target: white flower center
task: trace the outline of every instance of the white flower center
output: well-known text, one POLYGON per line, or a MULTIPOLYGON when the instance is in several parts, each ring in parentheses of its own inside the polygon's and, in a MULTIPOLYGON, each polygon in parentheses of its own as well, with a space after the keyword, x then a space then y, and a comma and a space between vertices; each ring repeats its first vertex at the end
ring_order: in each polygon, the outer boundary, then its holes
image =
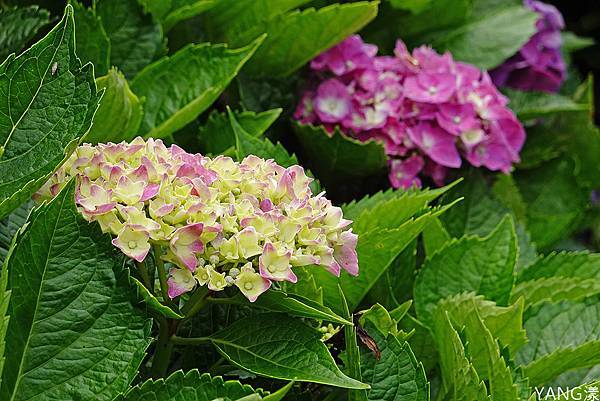
POLYGON ((431 95, 433 95, 437 93, 438 91, 438 89, 434 86, 430 86, 428 89, 428 93, 431 95))

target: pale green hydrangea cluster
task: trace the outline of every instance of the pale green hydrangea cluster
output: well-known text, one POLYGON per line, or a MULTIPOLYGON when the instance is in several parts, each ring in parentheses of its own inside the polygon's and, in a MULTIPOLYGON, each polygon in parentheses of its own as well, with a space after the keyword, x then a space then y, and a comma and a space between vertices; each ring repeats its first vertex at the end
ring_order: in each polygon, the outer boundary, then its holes
POLYGON ((341 209, 332 205, 322 192, 314 197, 309 187, 311 180, 300 166, 285 168, 270 160, 249 156, 239 163, 224 155, 211 158, 186 152, 175 144, 167 148, 161 140, 137 138, 130 143, 87 145, 80 146, 67 161, 35 195, 38 200, 54 197, 72 177, 77 177, 76 203, 85 220, 98 222, 103 231, 114 235, 113 244, 129 257, 142 263, 154 244, 160 251, 158 257, 169 263, 168 295, 173 298, 192 290, 198 285, 217 291, 235 285, 250 301, 254 301, 276 281, 297 282, 293 267, 313 265, 321 266, 338 276, 342 268, 354 275, 358 274, 356 247, 357 237, 348 227, 352 222, 343 218, 341 209))

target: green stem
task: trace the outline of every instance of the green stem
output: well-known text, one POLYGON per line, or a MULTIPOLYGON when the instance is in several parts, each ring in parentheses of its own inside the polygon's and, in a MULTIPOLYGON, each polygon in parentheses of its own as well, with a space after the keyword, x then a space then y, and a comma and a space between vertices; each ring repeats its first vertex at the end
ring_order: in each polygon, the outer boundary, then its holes
POLYGON ((165 377, 168 371, 169 364, 173 347, 173 343, 171 343, 171 333, 170 320, 164 318, 158 319, 159 325, 159 333, 154 353, 151 374, 153 378, 158 378, 165 377))
POLYGON ((207 297, 206 300, 209 303, 219 304, 232 305, 237 305, 241 304, 241 302, 233 298, 227 297, 207 297))
POLYGON ((157 269, 160 286, 163 300, 164 303, 170 306, 174 306, 173 302, 168 295, 168 291, 167 274, 164 265, 163 261, 160 257, 161 255, 161 250, 160 245, 154 244, 153 247, 153 251, 155 258, 155 262, 157 269))
POLYGON ((211 341, 209 337, 199 337, 191 338, 179 337, 175 335, 173 335, 170 340, 171 344, 184 345, 202 345, 211 343, 211 341))
POLYGON ((207 296, 209 292, 207 287, 202 286, 197 288, 194 292, 189 299, 181 309, 181 311, 185 316, 186 319, 193 317, 197 313, 208 303, 207 296))
POLYGON ((143 283, 150 293, 152 294, 154 293, 154 289, 151 283, 152 283, 149 276, 146 264, 145 262, 137 262, 135 263, 143 283))

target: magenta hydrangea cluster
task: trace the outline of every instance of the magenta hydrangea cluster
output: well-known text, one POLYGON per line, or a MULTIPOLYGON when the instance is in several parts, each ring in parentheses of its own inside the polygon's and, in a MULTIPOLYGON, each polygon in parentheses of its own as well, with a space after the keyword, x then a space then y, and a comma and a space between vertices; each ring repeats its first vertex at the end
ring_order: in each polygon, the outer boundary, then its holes
POLYGON ((461 167, 463 158, 473 166, 508 172, 519 159, 519 153, 525 139, 524 129, 507 105, 507 98, 500 94, 488 75, 471 65, 454 61, 449 53, 440 55, 429 47, 419 47, 410 54, 402 40, 397 41, 393 56, 377 56, 377 47, 363 42, 359 35, 354 35, 312 60, 310 66, 317 78, 314 88, 304 93, 294 115, 299 122, 306 124, 321 124, 330 132, 337 126, 345 134, 363 141, 373 139, 382 141, 390 158, 389 177, 392 186, 405 188, 421 185, 420 175, 430 176, 439 186, 443 184, 449 169, 461 167))
POLYGON ((72 177, 77 177, 76 203, 85 220, 98 222, 103 231, 114 235, 113 244, 129 257, 142 263, 154 245, 160 258, 169 265, 168 294, 172 299, 199 286, 207 285, 211 291, 220 291, 229 286, 236 286, 252 302, 275 281, 297 282, 293 267, 317 265, 338 276, 342 268, 354 275, 359 274, 356 250, 357 237, 349 227, 351 221, 344 219, 340 208, 333 206, 322 192, 314 197, 309 186, 311 180, 300 166, 282 167, 272 161, 249 155, 239 163, 226 156, 211 158, 186 152, 176 145, 167 147, 159 140, 136 138, 132 143, 81 145, 69 159, 34 196, 39 200, 55 197, 72 177))
POLYGON ((495 84, 502 87, 506 86, 525 91, 534 91, 557 92, 565 79, 566 73, 566 66, 561 53, 561 36, 560 32, 564 27, 563 17, 555 6, 535 0, 525 0, 524 2, 527 7, 539 14, 539 18, 536 22, 536 32, 519 51, 500 66, 489 72, 495 84))

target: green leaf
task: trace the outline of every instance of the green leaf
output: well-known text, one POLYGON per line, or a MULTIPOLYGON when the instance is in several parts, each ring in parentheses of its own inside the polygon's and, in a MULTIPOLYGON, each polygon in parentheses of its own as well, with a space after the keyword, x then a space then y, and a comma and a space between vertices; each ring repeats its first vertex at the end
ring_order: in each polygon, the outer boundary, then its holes
POLYGON ((382 193, 380 200, 375 206, 370 200, 364 201, 371 206, 366 209, 362 201, 356 202, 352 208, 355 211, 363 208, 359 215, 354 214, 353 217, 354 222, 353 227, 357 233, 364 233, 380 229, 391 229, 396 228, 408 220, 409 218, 426 209, 429 203, 449 190, 455 184, 451 184, 447 186, 433 190, 426 189, 417 191, 389 191, 391 196, 387 195, 387 192, 382 193))
POLYGON ((241 35, 245 32, 258 26, 266 21, 296 8, 310 1, 308 0, 280 0, 276 1, 268 0, 219 0, 217 4, 209 11, 206 14, 204 21, 211 38, 225 41, 231 44, 231 39, 241 35))
POLYGON ((122 265, 122 258, 111 243, 110 236, 102 233, 98 225, 90 224, 79 215, 74 200, 75 184, 73 180, 56 198, 36 209, 31 215, 27 226, 19 232, 15 245, 7 259, 2 276, 7 276, 11 295, 7 313, 11 317, 6 335, 6 346, 10 351, 6 356, 0 398, 6 400, 88 399, 111 400, 128 387, 145 355, 149 340, 151 322, 130 301, 128 276, 122 265))
POLYGON ((409 334, 407 340, 416 357, 423 365, 426 372, 430 372, 437 367, 438 359, 438 355, 431 330, 415 318, 409 314, 406 314, 398 323, 399 329, 409 334))
POLYGON ((123 75, 113 67, 107 75, 97 79, 96 83, 99 89, 105 89, 99 108, 94 118, 94 123, 89 133, 86 137, 86 141, 94 144, 99 143, 129 141, 133 139, 139 128, 143 114, 142 102, 130 89, 127 81, 123 75))
POLYGON ((596 295, 581 302, 564 301, 557 303, 545 303, 528 310, 525 317, 525 327, 529 341, 516 356, 516 362, 524 366, 524 371, 533 386, 540 386, 567 370, 593 366, 600 363, 600 305, 599 299, 596 295))
POLYGON ((324 343, 320 341, 320 333, 298 320, 283 314, 267 313, 238 320, 223 330, 211 336, 210 340, 217 348, 221 354, 234 364, 253 373, 269 377, 288 380, 305 381, 352 389, 366 389, 368 386, 345 375, 338 368, 324 343))
POLYGON ((50 22, 50 14, 47 10, 41 9, 37 6, 30 6, 21 8, 4 8, 0 9, 0 25, 2 29, 0 33, 0 60, 4 60, 11 53, 19 52, 34 37, 38 30, 50 22))
MULTIPOLYGON (((417 239, 410 244, 398 255, 378 281, 373 285, 365 299, 368 304, 380 303, 388 309, 392 310, 398 307, 404 302, 412 298, 412 290, 414 286, 414 280, 416 277, 417 259, 417 239)), ((433 224, 433 218, 423 232, 433 224)))
POLYGON ((423 232, 423 243, 425 250, 426 257, 429 259, 439 250, 443 248, 444 246, 451 238, 447 231, 439 219, 434 219, 425 229, 423 232))
POLYGON ((551 94, 543 92, 525 91, 521 91, 504 88, 503 91, 510 99, 510 107, 517 115, 520 120, 525 120, 543 117, 556 113, 560 113, 581 111, 585 111, 589 110, 589 106, 585 104, 577 103, 568 97, 557 94, 551 94))
POLYGON ((424 34, 464 25, 472 10, 472 0, 440 0, 430 1, 428 6, 418 13, 409 13, 391 8, 401 2, 405 4, 409 1, 401 0, 392 0, 390 7, 384 1, 381 6, 382 9, 375 21, 367 29, 374 30, 374 39, 382 44, 389 51, 393 50, 395 39, 400 37, 408 43, 415 46, 425 43, 423 40, 424 34))
POLYGON ((542 249, 547 248, 559 240, 568 236, 577 226, 582 217, 588 201, 588 193, 578 186, 573 174, 573 163, 564 159, 546 163, 534 169, 517 171, 513 176, 527 206, 527 228, 537 246, 542 249))
MULTIPOLYGON (((220 154, 225 152, 236 145, 234 132, 227 114, 214 110, 210 114, 205 124, 200 127, 198 137, 201 148, 204 153, 213 154, 220 154)), ((250 111, 233 111, 235 118, 244 131, 255 137, 260 137, 277 119, 281 113, 282 109, 275 109, 257 113, 250 111)))
POLYGON ((262 400, 263 391, 259 390, 255 390, 248 385, 244 385, 237 381, 231 380, 225 381, 220 376, 212 377, 207 373, 202 374, 196 369, 184 373, 181 369, 175 372, 165 379, 149 380, 132 388, 125 395, 118 398, 117 401, 179 400, 196 401, 238 400, 244 397, 255 394, 258 398, 255 400, 262 400))
POLYGON ((140 4, 142 4, 147 12, 151 13, 157 20, 161 22, 165 31, 168 31, 179 22, 197 16, 219 4, 219 0, 140 0, 140 4))
POLYGON ((110 40, 110 63, 119 68, 127 78, 132 78, 141 70, 164 51, 163 33, 160 24, 154 21, 151 15, 145 13, 141 5, 135 0, 99 0, 96 6, 96 11, 110 40))
MULTIPOLYGON (((344 328, 344 336, 345 348, 344 353, 339 358, 343 360, 345 367, 345 371, 353 378, 362 382, 362 374, 360 360, 360 351, 357 339, 357 327, 354 325, 346 325, 344 328)), ((349 320, 353 320, 353 315, 350 313, 342 288, 338 286, 338 292, 342 303, 341 307, 343 315, 349 320)), ((367 395, 365 390, 356 390, 348 392, 348 401, 367 401, 367 395)))
POLYGON ((353 229, 359 236, 357 247, 358 258, 360 269, 359 275, 354 277, 343 271, 338 279, 320 267, 310 267, 302 270, 315 277, 315 282, 324 289, 323 293, 325 304, 331 307, 336 312, 340 313, 341 300, 336 289, 339 283, 342 288, 350 309, 353 312, 371 289, 385 273, 397 256, 409 245, 413 242, 433 218, 445 212, 450 205, 434 209, 428 208, 427 204, 446 190, 446 188, 432 191, 416 191, 409 193, 386 191, 364 199, 358 202, 352 202, 344 207, 344 216, 355 221, 353 229), (372 219, 383 222, 388 214, 389 220, 380 227, 370 225, 361 221, 372 219), (412 210, 412 214, 402 213, 404 209, 412 210))
POLYGON ((400 9, 409 11, 414 14, 418 14, 422 12, 428 8, 432 4, 433 0, 389 0, 392 7, 400 9))
MULTIPOLYGON (((523 328, 523 322, 524 304, 522 300, 518 300, 512 305, 505 307, 500 307, 494 302, 486 300, 481 296, 478 296, 473 293, 463 293, 443 299, 437 306, 445 311, 452 317, 452 321, 464 324, 465 316, 473 316, 476 314, 485 325, 496 342, 497 340, 503 349, 508 349, 511 355, 515 355, 518 350, 527 342, 526 332, 523 328)), ((471 352, 473 361, 481 355, 471 348, 471 352)), ((480 366, 486 369, 487 364, 484 363, 480 366)), ((479 373, 483 370, 477 369, 479 373)), ((484 348, 481 344, 477 344, 484 348)))
POLYGON ((374 18, 377 13, 378 1, 368 2, 363 1, 341 5, 335 4, 317 10, 311 8, 300 11, 293 11, 273 18, 244 32, 238 37, 228 37, 232 44, 242 45, 264 33, 268 34, 265 42, 257 52, 255 57, 249 62, 247 70, 250 74, 265 76, 288 76, 323 51, 328 49, 341 41, 351 34, 358 31, 374 18))
POLYGON ((10 214, 0 221, 0 266, 2 265, 10 248, 13 239, 18 230, 26 223, 29 214, 34 204, 33 201, 28 201, 23 204, 14 210, 10 214))
POLYGON ((535 26, 538 16, 537 14, 521 5, 517 5, 494 11, 479 18, 475 18, 460 26, 451 30, 438 32, 430 37, 432 45, 437 49, 450 51, 455 59, 473 64, 482 69, 490 69, 499 65, 519 50, 536 31, 535 26))
POLYGON ((343 290, 351 311, 355 310, 374 285, 382 276, 400 253, 418 236, 431 220, 432 218, 445 211, 445 208, 440 210, 426 213, 414 219, 410 219, 397 228, 376 230, 365 233, 359 233, 357 249, 360 271, 358 276, 354 277, 343 271, 339 279, 319 267, 311 267, 310 271, 315 277, 316 282, 324 289, 324 303, 339 313, 340 303, 339 294, 333 291, 339 283, 343 290))
POLYGON ((317 175, 320 180, 329 183, 337 182, 341 179, 351 179, 355 177, 362 177, 385 173, 387 166, 387 158, 383 145, 373 140, 363 142, 350 138, 343 134, 336 128, 330 136, 321 126, 302 125, 296 122, 293 129, 305 153, 310 156, 310 167, 317 175))
POLYGON ((582 37, 578 36, 571 32, 561 32, 562 43, 562 47, 563 51, 572 52, 591 46, 595 44, 595 42, 593 38, 582 37))
POLYGON ((465 356, 467 357, 480 378, 486 379, 489 383, 487 391, 493 400, 511 401, 520 401, 519 388, 513 380, 513 374, 503 357, 499 346, 492 332, 489 330, 479 312, 476 298, 466 299, 459 296, 442 301, 435 312, 434 325, 435 335, 441 355, 441 363, 443 382, 443 390, 447 393, 455 388, 455 381, 461 382, 462 378, 456 377, 462 373, 455 368, 459 367, 451 360, 457 356, 447 355, 448 349, 443 343, 447 340, 448 326, 437 323, 444 320, 444 316, 449 319, 454 330, 459 329, 462 333, 463 343, 467 345, 465 356), (451 361, 447 365, 446 361, 451 361))
POLYGON ((442 308, 436 310, 436 317, 433 321, 434 325, 433 328, 438 349, 443 382, 443 387, 438 391, 447 397, 437 396, 441 399, 446 399, 456 401, 489 400, 486 387, 484 383, 473 366, 466 353, 465 347, 458 332, 451 322, 450 317, 442 308))
POLYGON ((229 299, 229 301, 239 305, 250 306, 259 308, 273 312, 281 312, 293 316, 322 320, 345 325, 352 325, 352 322, 336 314, 329 308, 317 302, 296 294, 287 293, 277 290, 270 290, 260 296, 255 302, 251 303, 244 297, 239 294, 234 297, 229 299))
POLYGON ((532 305, 547 300, 554 302, 562 300, 579 300, 600 293, 600 255, 586 252, 562 252, 560 253, 553 253, 537 260, 533 265, 521 272, 518 278, 516 286, 513 291, 512 298, 523 296, 528 304, 532 305))
POLYGON ((230 122, 236 141, 236 154, 238 161, 249 155, 254 155, 266 159, 274 159, 276 163, 284 167, 288 167, 299 163, 295 155, 291 154, 279 143, 275 144, 266 138, 258 138, 248 133, 239 123, 236 119, 234 114, 229 108, 228 113, 230 122))
POLYGON ((290 381, 288 384, 276 391, 264 397, 263 396, 263 401, 282 401, 292 388, 295 383, 294 381, 290 381))
POLYGON ((32 195, 70 154, 81 138, 89 129, 100 99, 94 82, 92 65, 88 64, 82 67, 74 52, 75 41, 74 36, 73 8, 67 5, 64 17, 44 38, 16 58, 12 56, 0 65, 0 91, 2 102, 0 106, 0 218, 4 217, 32 195))
POLYGON ((136 292, 140 301, 143 302, 148 309, 156 313, 160 316, 163 316, 172 319, 183 319, 184 316, 176 312, 172 309, 164 305, 152 294, 149 291, 142 283, 135 278, 131 277, 130 279, 136 292))
POLYGON ((166 57, 148 66, 137 75, 130 85, 137 96, 145 96, 144 115, 139 132, 148 137, 163 138, 182 128, 193 120, 202 112, 212 104, 253 54, 264 39, 260 38, 247 46, 237 49, 229 49, 224 45, 199 44, 187 46, 171 56, 166 57))
POLYGON ((110 66, 110 41, 105 31, 101 20, 93 9, 86 7, 77 0, 68 1, 74 7, 74 18, 76 29, 76 46, 77 54, 83 63, 90 62, 94 63, 95 74, 98 76, 107 74, 110 66))
POLYGON ((448 192, 445 198, 454 199, 460 196, 464 196, 464 201, 456 205, 441 217, 444 227, 452 237, 459 237, 467 235, 487 236, 508 213, 518 219, 516 223, 516 232, 519 245, 518 269, 533 262, 536 257, 536 249, 524 225, 527 220, 526 210, 527 206, 520 193, 519 189, 512 178, 504 176, 497 178, 491 189, 481 172, 473 169, 466 174, 465 180, 448 192))
POLYGON ((505 217, 499 224, 494 231, 484 238, 468 236, 450 242, 430 259, 426 260, 417 277, 414 290, 415 305, 418 318, 428 326, 432 323, 432 315, 437 303, 446 297, 464 292, 474 292, 496 302, 501 305, 507 304, 514 281, 513 274, 517 259, 517 243, 514 225, 511 218, 505 217))
POLYGON ((367 390, 367 397, 369 401, 429 401, 429 385, 422 364, 416 358, 407 342, 402 342, 393 335, 380 333, 377 329, 369 329, 369 324, 366 328, 376 344, 381 354, 380 358, 376 358, 370 350, 365 350, 361 355, 361 368, 364 381, 370 385, 371 389, 367 390))

